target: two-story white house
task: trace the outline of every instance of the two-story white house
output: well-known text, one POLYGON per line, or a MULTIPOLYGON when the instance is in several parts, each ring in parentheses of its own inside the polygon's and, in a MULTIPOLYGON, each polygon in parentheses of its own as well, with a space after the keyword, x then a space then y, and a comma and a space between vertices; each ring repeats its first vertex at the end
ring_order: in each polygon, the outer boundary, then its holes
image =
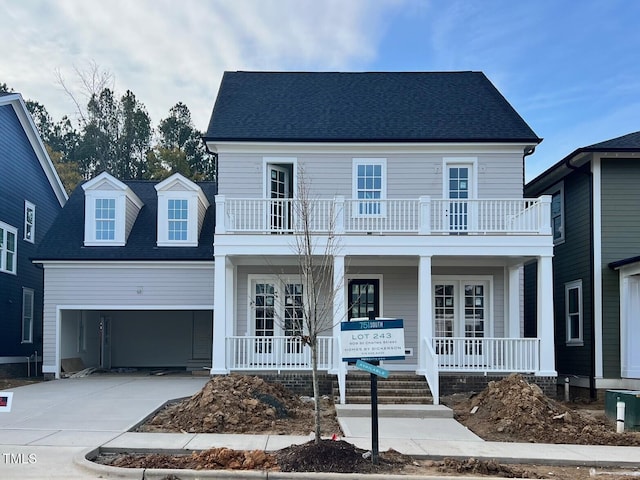
POLYGON ((331 235, 339 246, 331 255, 335 293, 332 319, 320 346, 320 369, 337 376, 342 390, 351 367, 340 360, 340 322, 373 313, 378 317, 404 319, 406 359, 383 363, 387 370, 413 372, 426 376, 437 403, 439 385, 518 372, 529 374, 541 383, 555 384, 552 269, 553 242, 550 226, 550 197, 523 199, 524 161, 541 141, 482 72, 414 73, 340 73, 225 72, 205 137, 207 148, 218 155, 218 192, 216 196, 215 261, 212 375, 236 371, 269 372, 309 372, 311 356, 292 339, 299 334, 286 323, 309 292, 298 272, 295 238, 302 231, 297 216, 302 181, 316 213, 311 229, 319 246, 331 235), (524 338, 522 266, 537 262, 536 337, 524 338))

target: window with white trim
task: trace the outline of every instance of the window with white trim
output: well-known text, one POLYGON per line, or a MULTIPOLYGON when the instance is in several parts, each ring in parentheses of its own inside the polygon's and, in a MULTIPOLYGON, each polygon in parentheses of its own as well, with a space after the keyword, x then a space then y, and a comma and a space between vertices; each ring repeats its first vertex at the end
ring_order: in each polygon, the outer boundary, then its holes
POLYGON ((561 183, 544 193, 551 196, 551 204, 550 208, 551 212, 551 217, 550 221, 554 244, 559 244, 565 241, 564 210, 564 191, 563 184, 561 183))
POLYGON ((35 205, 25 200, 24 219, 24 240, 34 244, 35 238, 35 205))
POLYGON ((186 241, 188 237, 188 200, 184 199, 168 199, 168 240, 173 241, 186 241))
POLYGON ((578 280, 565 284, 565 298, 566 328, 567 336, 566 343, 569 345, 583 345, 583 330, 582 291, 582 281, 578 280))
POLYGON ((23 288, 22 313, 22 343, 32 343, 33 341, 34 306, 34 290, 27 288, 23 288))
POLYGON ((353 198, 358 200, 358 201, 352 213, 357 216, 384 215, 385 211, 383 200, 386 198, 386 159, 376 158, 359 158, 353 160, 353 198))
POLYGON ((17 229, 5 223, 0 222, 0 272, 16 274, 17 254, 17 245, 16 241, 17 237, 17 229))
POLYGON ((115 198, 95 198, 95 225, 96 241, 115 240, 116 210, 115 206, 116 203, 115 198))

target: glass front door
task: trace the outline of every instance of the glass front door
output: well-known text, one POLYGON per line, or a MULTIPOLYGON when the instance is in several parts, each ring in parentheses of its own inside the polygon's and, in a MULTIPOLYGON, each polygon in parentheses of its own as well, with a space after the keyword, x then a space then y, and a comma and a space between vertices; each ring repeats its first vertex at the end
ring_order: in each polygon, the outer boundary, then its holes
POLYGON ((348 319, 357 318, 368 318, 369 312, 373 312, 376 317, 380 317, 380 310, 379 279, 353 279, 348 282, 349 298, 348 319))

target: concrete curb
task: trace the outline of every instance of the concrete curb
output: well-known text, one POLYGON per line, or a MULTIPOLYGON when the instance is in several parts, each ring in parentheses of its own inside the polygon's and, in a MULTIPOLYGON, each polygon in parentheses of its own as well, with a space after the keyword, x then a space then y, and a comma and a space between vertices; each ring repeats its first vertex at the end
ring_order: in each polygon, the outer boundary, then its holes
MULTIPOLYGON (((108 479, 165 480, 168 476, 172 475, 182 480, 197 480, 224 479, 237 480, 241 479, 294 480, 352 480, 356 478, 364 478, 368 480, 452 480, 451 476, 398 475, 382 474, 363 474, 319 472, 285 472, 254 470, 203 470, 181 469, 153 469, 113 467, 92 462, 89 458, 95 458, 100 452, 100 447, 85 450, 75 455, 73 461, 75 465, 99 478, 108 479)), ((493 480, 501 477, 465 477, 465 480, 493 480)))

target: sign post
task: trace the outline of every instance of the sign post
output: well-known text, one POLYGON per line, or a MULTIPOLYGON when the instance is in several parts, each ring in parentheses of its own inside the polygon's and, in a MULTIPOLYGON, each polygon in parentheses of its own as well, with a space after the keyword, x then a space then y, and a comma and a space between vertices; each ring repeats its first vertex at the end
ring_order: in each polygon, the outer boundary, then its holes
POLYGON ((342 361, 349 362, 356 362, 356 367, 370 373, 371 386, 372 462, 376 464, 379 452, 377 376, 388 378, 389 372, 378 365, 380 360, 404 360, 404 331, 402 319, 376 319, 371 315, 368 321, 359 320, 341 323, 341 329, 342 361))

